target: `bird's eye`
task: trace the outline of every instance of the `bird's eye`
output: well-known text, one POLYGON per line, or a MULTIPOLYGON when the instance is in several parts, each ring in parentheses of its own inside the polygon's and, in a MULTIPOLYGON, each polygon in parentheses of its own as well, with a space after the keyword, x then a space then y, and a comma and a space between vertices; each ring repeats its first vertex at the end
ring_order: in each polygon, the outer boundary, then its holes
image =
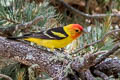
POLYGON ((77 32, 79 32, 79 30, 74 30, 77 32))

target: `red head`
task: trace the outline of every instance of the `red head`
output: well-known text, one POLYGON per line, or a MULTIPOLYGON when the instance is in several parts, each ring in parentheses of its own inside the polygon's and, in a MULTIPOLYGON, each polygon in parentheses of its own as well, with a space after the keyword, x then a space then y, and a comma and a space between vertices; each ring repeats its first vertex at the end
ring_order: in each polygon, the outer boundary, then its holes
POLYGON ((74 39, 75 39, 81 35, 84 30, 82 26, 78 24, 71 24, 66 26, 65 25, 66 31, 69 35, 70 36, 74 39))
POLYGON ((77 30, 83 31, 83 27, 81 25, 77 24, 72 24, 74 29, 79 29, 77 30))

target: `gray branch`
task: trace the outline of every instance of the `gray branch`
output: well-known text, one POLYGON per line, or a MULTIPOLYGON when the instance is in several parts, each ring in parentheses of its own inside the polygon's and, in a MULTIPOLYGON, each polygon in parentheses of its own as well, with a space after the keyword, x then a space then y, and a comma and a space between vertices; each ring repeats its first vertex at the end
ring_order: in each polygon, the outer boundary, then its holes
MULTIPOLYGON (((97 53, 93 54, 93 53, 85 55, 83 58, 83 61, 80 60, 79 57, 77 57, 72 60, 66 59, 64 63, 64 59, 63 61, 59 61, 51 60, 52 57, 53 59, 54 54, 51 52, 46 51, 35 47, 33 47, 28 44, 22 43, 23 42, 18 42, 6 39, 7 38, 1 37, 0 38, 0 56, 15 60, 16 61, 17 61, 26 65, 30 66, 34 64, 38 64, 39 65, 38 70, 42 71, 40 72, 45 72, 49 74, 53 79, 54 77, 54 80, 65 80, 69 77, 65 77, 65 72, 63 71, 68 64, 70 63, 70 65, 71 69, 76 70, 74 71, 85 73, 85 78, 87 78, 87 80, 89 80, 89 75, 87 74, 91 74, 92 78, 94 79, 94 78, 90 72, 89 71, 90 67, 93 66, 98 63, 102 61, 100 60, 104 60, 103 57, 99 59, 96 60, 96 57, 101 54, 99 53, 97 53)), ((119 49, 119 47, 117 44, 116 46, 107 53, 105 54, 112 54, 119 49), (117 49, 116 47, 117 46, 117 49)), ((105 59, 105 57, 107 58, 108 56, 104 56, 105 59)))
POLYGON ((120 17, 120 14, 116 13, 108 14, 95 14, 91 15, 78 10, 78 9, 75 8, 64 2, 64 0, 55 0, 61 3, 69 10, 81 16, 83 16, 87 18, 103 18, 109 16, 114 17, 117 16, 115 17, 120 17))

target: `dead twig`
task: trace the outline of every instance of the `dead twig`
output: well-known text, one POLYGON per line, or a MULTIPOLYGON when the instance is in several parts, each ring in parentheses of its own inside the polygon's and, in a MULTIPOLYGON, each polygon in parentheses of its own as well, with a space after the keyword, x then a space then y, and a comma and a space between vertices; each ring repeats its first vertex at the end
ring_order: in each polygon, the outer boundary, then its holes
POLYGON ((113 30, 105 34, 101 40, 98 40, 92 43, 88 44, 81 48, 72 53, 72 54, 76 54, 77 53, 85 48, 89 48, 87 47, 92 46, 98 43, 103 42, 104 42, 104 41, 107 37, 113 33, 118 32, 120 32, 120 29, 115 29, 117 30, 113 30))
POLYGON ((63 1, 64 0, 55 0, 58 1, 64 5, 68 10, 73 11, 73 12, 78 14, 79 15, 89 18, 103 18, 108 16, 115 17, 115 16, 120 17, 120 14, 113 13, 109 14, 95 14, 91 15, 80 11, 77 9, 76 9, 63 1))

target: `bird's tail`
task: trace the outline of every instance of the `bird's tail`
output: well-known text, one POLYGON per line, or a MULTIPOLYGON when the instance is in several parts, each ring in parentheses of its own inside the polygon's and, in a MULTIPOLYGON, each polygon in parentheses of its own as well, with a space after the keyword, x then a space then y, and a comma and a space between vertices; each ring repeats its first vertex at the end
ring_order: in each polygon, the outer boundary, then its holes
POLYGON ((14 40, 21 39, 30 38, 28 37, 32 34, 29 33, 27 34, 22 35, 24 36, 14 37, 16 36, 10 36, 6 38, 8 39, 14 40))
POLYGON ((22 36, 18 37, 14 37, 10 36, 6 38, 8 39, 15 40, 20 39, 24 39, 24 37, 22 36))

